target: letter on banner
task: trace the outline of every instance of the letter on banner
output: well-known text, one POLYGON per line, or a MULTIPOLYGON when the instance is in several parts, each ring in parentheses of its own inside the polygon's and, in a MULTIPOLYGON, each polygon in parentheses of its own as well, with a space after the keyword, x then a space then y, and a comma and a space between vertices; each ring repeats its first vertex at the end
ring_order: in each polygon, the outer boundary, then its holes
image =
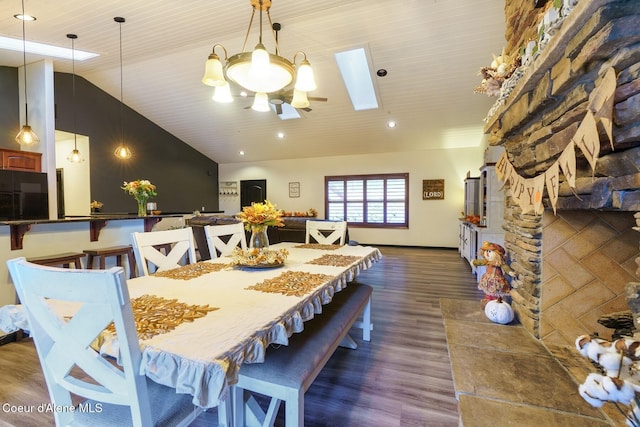
POLYGON ((545 177, 547 191, 555 216, 556 212, 556 206, 558 197, 559 179, 559 163, 555 161, 552 166, 548 168, 544 175, 545 177))
POLYGON ((575 188, 576 169, 576 165, 575 150, 573 141, 571 141, 564 150, 560 156, 558 161, 561 169, 566 178, 568 183, 571 188, 575 188))
POLYGON ((572 140, 582 151, 592 168, 592 173, 594 173, 597 161, 599 156, 600 144, 595 117, 591 111, 587 111, 577 131, 572 140))
POLYGON ((599 84, 590 95, 590 100, 589 109, 594 115, 596 119, 600 121, 610 141, 611 148, 614 149, 614 143, 612 133, 612 124, 614 97, 617 81, 615 70, 611 67, 606 72, 599 84))
POLYGON ((505 173, 509 170, 507 168, 510 163, 508 159, 508 157, 506 151, 503 151, 501 155, 496 164, 495 169, 497 177, 500 181, 503 181, 505 176, 508 174, 505 173))
POLYGON ((544 173, 532 179, 533 183, 533 206, 535 214, 538 215, 543 214, 544 208, 542 201, 545 183, 545 173, 544 173))

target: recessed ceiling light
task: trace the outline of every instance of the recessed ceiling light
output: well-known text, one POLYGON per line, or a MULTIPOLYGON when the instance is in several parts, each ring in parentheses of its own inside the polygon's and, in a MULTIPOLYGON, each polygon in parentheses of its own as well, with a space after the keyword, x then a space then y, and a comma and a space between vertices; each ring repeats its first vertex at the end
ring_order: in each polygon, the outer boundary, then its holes
POLYGON ((389 120, 391 121, 388 121, 387 126, 389 128, 396 128, 397 126, 397 122, 393 120, 389 120))
POLYGON ((285 134, 283 132, 279 132, 278 131, 277 136, 279 139, 283 139, 285 138, 285 134))
MULTIPOLYGON (((66 59, 72 59, 74 54, 70 48, 55 46, 42 43, 27 41, 24 42, 24 49, 22 39, 18 39, 2 36, 0 36, 0 49, 5 49, 22 52, 26 49, 27 53, 35 54, 66 59)), ((98 54, 75 49, 75 60, 80 61, 86 60, 98 56, 98 54)))
POLYGON ((36 19, 36 17, 31 15, 25 14, 13 14, 14 18, 25 21, 35 21, 36 19))
POLYGON ((240 152, 239 150, 239 155, 244 156, 245 154, 245 152, 241 150, 240 152))

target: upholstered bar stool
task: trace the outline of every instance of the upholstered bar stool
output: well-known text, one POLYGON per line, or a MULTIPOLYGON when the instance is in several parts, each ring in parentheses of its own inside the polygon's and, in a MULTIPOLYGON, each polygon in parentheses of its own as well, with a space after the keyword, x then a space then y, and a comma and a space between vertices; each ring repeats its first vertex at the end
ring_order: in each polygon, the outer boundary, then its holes
POLYGON ((135 271, 136 267, 136 263, 134 253, 131 245, 122 245, 124 246, 119 246, 86 250, 82 251, 87 255, 87 269, 93 269, 94 259, 98 259, 100 269, 106 269, 106 257, 116 257, 116 266, 123 266, 123 258, 126 256, 128 260, 129 268, 129 277, 132 278, 136 277, 135 271))
POLYGON ((70 252, 66 253, 55 254, 46 256, 28 258, 27 261, 37 264, 41 265, 50 266, 61 266, 65 268, 71 268, 71 264, 73 264, 73 268, 80 269, 82 268, 82 263, 81 259, 85 257, 85 253, 79 253, 70 252))

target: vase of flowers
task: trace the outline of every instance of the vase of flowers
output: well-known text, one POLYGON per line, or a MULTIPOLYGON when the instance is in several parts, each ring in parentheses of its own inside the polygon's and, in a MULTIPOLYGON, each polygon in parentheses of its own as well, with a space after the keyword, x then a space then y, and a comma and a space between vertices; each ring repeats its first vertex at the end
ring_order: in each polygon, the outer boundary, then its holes
POLYGON ((259 249, 267 249, 269 246, 267 231, 268 226, 276 226, 281 227, 285 225, 282 216, 282 211, 278 209, 270 202, 266 199, 264 203, 252 203, 251 206, 245 206, 242 211, 237 216, 244 224, 246 230, 251 231, 250 248, 259 249))
POLYGON ((90 208, 92 213, 99 213, 101 210, 104 204, 96 200, 95 200, 90 203, 90 208))
POLYGON ((147 210, 146 208, 148 199, 157 195, 156 188, 149 180, 134 180, 136 181, 125 182, 121 188, 127 193, 133 196, 137 203, 137 212, 138 216, 147 216, 147 210))

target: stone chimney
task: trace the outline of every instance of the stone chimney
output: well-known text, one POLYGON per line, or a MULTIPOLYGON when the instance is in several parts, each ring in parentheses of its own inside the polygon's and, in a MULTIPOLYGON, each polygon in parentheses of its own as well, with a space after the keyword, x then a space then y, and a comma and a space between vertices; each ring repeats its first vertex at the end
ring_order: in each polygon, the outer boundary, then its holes
MULTIPOLYGON (((575 185, 571 186, 568 177, 561 173, 555 214, 546 191, 543 214, 525 213, 511 195, 507 184, 504 216, 505 246, 511 257, 511 265, 519 274, 524 284, 513 292, 513 306, 522 324, 536 337, 553 344, 572 346, 577 336, 596 332, 607 338, 608 331, 596 322, 601 315, 628 309, 624 287, 636 281, 636 263, 640 255, 634 213, 640 210, 640 5, 637 0, 565 0, 564 4, 570 11, 562 21, 548 23, 553 29, 539 54, 525 67, 507 98, 496 104, 489 113, 485 129, 491 145, 503 146, 516 173, 527 180, 547 173, 574 139, 590 104, 590 96, 602 83, 608 70, 615 70, 612 141, 601 121, 598 126, 599 145, 594 169, 581 150, 575 149, 575 185)), ((537 33, 538 25, 553 1, 538 11, 529 0, 506 1, 507 38, 511 55, 537 33)))

